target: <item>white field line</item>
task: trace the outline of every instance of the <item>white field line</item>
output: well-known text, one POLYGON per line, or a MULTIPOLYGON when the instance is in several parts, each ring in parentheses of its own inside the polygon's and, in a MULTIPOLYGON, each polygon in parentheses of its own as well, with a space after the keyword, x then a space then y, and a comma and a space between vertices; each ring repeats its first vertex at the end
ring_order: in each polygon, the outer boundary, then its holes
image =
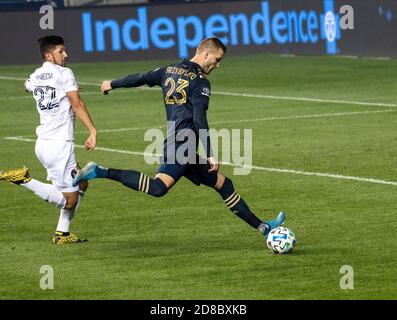
MULTIPOLYGON (((33 102, 34 100, 32 97, 31 93, 26 93, 26 95, 22 96, 16 96, 4 97, 0 97, 0 101, 16 100, 23 99, 31 99, 33 102)), ((100 92, 90 92, 80 91, 80 93, 82 96, 91 95, 102 95, 102 93, 100 92)), ((120 90, 122 91, 118 91, 118 93, 127 92, 129 92, 125 90, 120 90)))
POLYGON ((303 97, 299 97, 277 96, 272 95, 252 94, 239 93, 225 92, 218 91, 214 92, 214 94, 240 97, 259 98, 265 99, 282 100, 296 101, 311 102, 327 103, 338 104, 343 104, 356 105, 369 106, 392 107, 397 107, 397 104, 393 104, 374 102, 367 102, 355 101, 343 100, 323 99, 303 97))
MULTIPOLYGON (((362 177, 348 176, 338 174, 334 174, 317 172, 309 172, 298 170, 278 168, 264 167, 260 166, 240 165, 226 162, 222 162, 222 166, 223 165, 241 168, 242 167, 250 169, 264 171, 281 173, 299 175, 312 176, 346 180, 362 182, 377 184, 390 185, 397 186, 397 181, 392 181, 369 178, 362 177)), ((97 148, 94 150, 115 153, 125 154, 139 156, 149 156, 157 158, 161 155, 156 154, 141 152, 132 151, 101 147, 95 147, 97 148)), ((37 140, 28 138, 14 137, 6 137, 3 139, 9 140, 30 142, 34 142, 37 140)), ((84 149, 84 145, 75 145, 76 148, 80 148, 84 149)))
POLYGON ((27 96, 28 95, 24 96, 16 96, 4 97, 0 97, 0 101, 7 101, 12 100, 33 99, 31 95, 27 96))
MULTIPOLYGON (((391 109, 386 110, 382 110, 360 111, 355 112, 333 113, 316 114, 300 115, 289 116, 279 117, 272 117, 252 119, 230 120, 209 122, 210 125, 217 124, 242 123, 246 123, 262 121, 284 120, 295 119, 305 119, 327 117, 331 117, 352 116, 369 114, 382 113, 397 112, 397 110, 391 109)), ((106 129, 100 129, 96 132, 101 133, 123 132, 130 131, 147 130, 153 128, 141 127, 132 127, 128 128, 106 129)), ((23 138, 36 137, 36 135, 26 135, 22 136, 16 136, 19 138, 23 138)), ((158 126, 153 126, 158 129, 162 129, 168 127, 165 125, 158 126)), ((78 131, 74 134, 87 134, 87 131, 78 131)), ((5 137, 5 139, 11 138, 15 137, 5 137)))
MULTIPOLYGON (((238 93, 218 91, 212 91, 213 94, 238 97, 257 98, 261 99, 282 100, 294 101, 313 102, 325 103, 340 104, 358 105, 367 106, 392 107, 397 107, 397 104, 384 103, 378 102, 349 101, 349 100, 324 99, 304 97, 294 97, 282 96, 266 95, 258 94, 238 93)), ((25 81, 25 78, 14 77, 4 76, 0 76, 0 80, 8 80, 25 81)), ((95 86, 99 86, 101 83, 89 82, 78 82, 82 85, 95 86)), ((140 87, 136 89, 151 90, 162 90, 158 88, 140 87)))
POLYGON ((397 110, 388 109, 386 110, 377 110, 363 111, 351 112, 329 113, 317 114, 299 115, 279 117, 272 117, 262 118, 250 119, 232 120, 218 121, 210 122, 210 124, 236 123, 250 122, 263 121, 282 120, 299 119, 316 118, 327 117, 332 117, 349 116, 369 114, 376 113, 380 113, 397 112, 397 110))
MULTIPOLYGON (((102 147, 96 147, 95 150, 109 152, 125 154, 141 156, 147 156, 160 157, 160 155, 156 154, 147 153, 141 152, 137 152, 125 150, 120 150, 102 147)), ((23 137, 5 137, 2 139, 9 140, 17 141, 32 142, 36 142, 36 139, 34 139, 23 137)), ((85 149, 84 145, 75 145, 76 148, 80 148, 85 149)))

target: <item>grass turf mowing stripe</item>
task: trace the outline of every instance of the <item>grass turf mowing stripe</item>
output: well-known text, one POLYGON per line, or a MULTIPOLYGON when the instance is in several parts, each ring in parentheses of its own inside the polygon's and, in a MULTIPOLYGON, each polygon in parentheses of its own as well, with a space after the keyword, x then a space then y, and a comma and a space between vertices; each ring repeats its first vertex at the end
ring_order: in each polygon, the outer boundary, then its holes
MULTIPOLYGON (((369 106, 392 107, 397 107, 397 104, 384 103, 378 102, 352 101, 346 100, 329 99, 325 99, 306 97, 298 97, 282 96, 268 95, 258 94, 238 93, 219 91, 213 91, 212 94, 241 97, 254 98, 277 100, 301 101, 306 102, 324 103, 341 104, 358 105, 369 106)), ((9 80, 24 81, 27 79, 16 77, 4 76, 0 76, 0 80, 9 80)), ((77 82, 82 85, 97 86, 101 83, 89 82, 77 82)), ((162 90, 159 88, 139 87, 136 89, 147 90, 162 90)))
MULTIPOLYGON (((265 171, 290 174, 311 176, 324 177, 336 179, 349 180, 354 181, 371 183, 397 186, 397 181, 393 181, 377 179, 373 178, 362 177, 348 176, 337 174, 326 173, 316 172, 310 172, 291 169, 277 168, 261 167, 263 166, 242 165, 231 163, 225 162, 221 162, 222 165, 230 166, 240 168, 244 168, 265 171)), ((101 151, 115 153, 127 154, 131 155, 144 156, 160 157, 162 155, 135 151, 123 150, 110 148, 100 147, 96 147, 96 150, 101 151)), ((10 140, 30 142, 36 142, 36 139, 31 139, 19 137, 7 137, 3 139, 10 140)), ((83 145, 75 145, 75 147, 84 149, 86 147, 83 145)))
MULTIPOLYGON (((271 117, 255 119, 228 120, 222 121, 213 121, 208 123, 212 125, 215 124, 223 124, 253 122, 264 121, 281 120, 304 119, 328 117, 332 117, 349 116, 371 114, 382 113, 397 112, 397 110, 389 110, 376 110, 366 111, 348 112, 332 113, 316 114, 298 115, 279 117, 271 117)), ((155 126, 150 128, 146 127, 116 128, 118 129, 100 129, 96 131, 99 133, 103 133, 120 132, 131 131, 146 130, 156 128, 160 129, 168 127, 165 125, 161 125, 159 126, 155 126)), ((36 135, 23 135, 25 136, 5 137, 3 139, 23 138, 36 137, 36 135)), ((73 134, 86 134, 86 131, 78 131, 73 134)))

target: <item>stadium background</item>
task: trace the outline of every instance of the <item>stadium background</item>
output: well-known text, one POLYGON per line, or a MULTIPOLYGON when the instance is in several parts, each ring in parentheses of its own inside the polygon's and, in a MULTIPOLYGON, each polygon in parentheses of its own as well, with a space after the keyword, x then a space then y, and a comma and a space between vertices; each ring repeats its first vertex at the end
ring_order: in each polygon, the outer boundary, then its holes
POLYGON ((362 56, 396 56, 397 44, 395 40, 396 20, 392 13, 397 12, 397 3, 393 1, 363 1, 353 0, 348 3, 354 10, 354 30, 340 30, 339 23, 341 6, 346 5, 345 1, 333 0, 314 1, 310 0, 298 1, 272 0, 274 1, 166 1, 142 3, 126 6, 100 6, 101 1, 94 1, 98 6, 86 6, 91 2, 85 1, 71 1, 71 4, 81 3, 86 5, 80 6, 64 6, 60 9, 61 0, 54 11, 54 30, 40 29, 40 20, 45 14, 38 14, 37 8, 44 1, 30 2, 32 10, 1 13, 0 29, 8 31, 1 33, 0 41, 8 44, 1 49, 0 63, 36 63, 40 62, 33 48, 37 38, 50 32, 63 35, 69 46, 74 62, 119 61, 157 59, 172 59, 177 56, 182 57, 190 56, 201 38, 209 36, 219 36, 230 46, 232 55, 259 53, 306 54, 332 54, 362 56), (334 22, 327 34, 324 16, 330 12, 334 22), (8 41, 11 39, 25 39, 22 41, 8 41))
POLYGON ((0 80, 2 87, 0 102, 0 169, 8 169, 22 165, 28 166, 34 177, 45 181, 45 173, 34 155, 35 128, 39 120, 31 97, 22 91, 22 82, 41 63, 35 40, 46 33, 64 35, 70 57, 69 64, 82 88, 82 95, 99 130, 98 149, 89 155, 81 149, 85 134, 82 124, 77 122, 76 153, 80 163, 90 160, 120 168, 136 168, 154 176, 157 167, 145 164, 142 154, 149 143, 142 140, 145 130, 157 127, 164 129, 164 114, 159 90, 117 90, 105 98, 99 92, 100 81, 149 70, 193 54, 194 46, 204 36, 215 35, 227 39, 229 51, 220 68, 211 77, 213 92, 209 114, 210 126, 217 129, 253 129, 253 172, 248 176, 233 176, 233 164, 222 166, 255 212, 265 219, 281 209, 287 212, 287 226, 293 229, 298 239, 296 251, 292 255, 276 256, 266 249, 263 239, 224 208, 218 196, 209 190, 182 181, 162 200, 151 199, 110 182, 94 181, 73 223, 73 231, 89 239, 85 245, 56 248, 51 244, 51 234, 58 218, 58 211, 21 188, 5 184, 0 185, 0 299, 396 299, 396 200, 397 172, 395 164, 397 68, 397 6, 395 1, 313 1, 72 1, 8 1, 0 1, 0 80), (354 9, 354 30, 339 30, 339 7, 348 4, 354 9), (49 3, 55 9, 54 30, 41 30, 39 8, 49 3), (39 286, 43 264, 54 267, 55 285, 54 290, 42 290, 39 286), (354 268, 354 289, 342 289, 340 268, 348 264, 354 268), (324 18, 329 11, 336 30, 325 32, 324 18))

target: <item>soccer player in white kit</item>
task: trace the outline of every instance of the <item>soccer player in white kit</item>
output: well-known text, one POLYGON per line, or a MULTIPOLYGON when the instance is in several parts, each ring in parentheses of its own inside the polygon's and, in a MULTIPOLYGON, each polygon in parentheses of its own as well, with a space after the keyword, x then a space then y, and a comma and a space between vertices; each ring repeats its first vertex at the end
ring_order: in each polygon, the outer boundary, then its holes
POLYGON ((74 153, 74 132, 75 116, 79 118, 88 129, 89 135, 85 143, 86 150, 93 150, 96 145, 96 131, 86 106, 79 94, 79 89, 71 69, 66 67, 67 55, 63 39, 58 36, 46 36, 38 39, 40 52, 44 62, 42 66, 34 71, 25 83, 25 89, 32 93, 37 105, 37 109, 40 115, 40 125, 36 128, 37 139, 35 149, 36 156, 47 171, 47 178, 52 184, 44 183, 31 178, 28 169, 24 167, 16 170, 0 171, 0 179, 22 186, 30 190, 44 200, 55 205, 61 209, 59 221, 53 239, 55 245, 86 241, 69 232, 70 223, 74 216, 85 191, 88 187, 87 182, 74 187, 72 185, 73 178, 78 169, 74 153))

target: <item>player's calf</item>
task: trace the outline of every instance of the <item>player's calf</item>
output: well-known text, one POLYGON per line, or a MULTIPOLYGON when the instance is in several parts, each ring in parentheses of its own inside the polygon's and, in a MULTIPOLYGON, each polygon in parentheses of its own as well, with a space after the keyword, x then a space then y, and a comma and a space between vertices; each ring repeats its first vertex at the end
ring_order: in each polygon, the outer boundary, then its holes
POLYGON ((218 174, 218 179, 216 184, 214 187, 220 194, 224 201, 227 207, 234 213, 249 224, 251 226, 256 229, 266 237, 271 230, 284 222, 285 218, 285 214, 282 212, 274 219, 262 222, 249 208, 242 197, 235 190, 232 181, 219 172, 218 174))
POLYGON ((254 228, 257 229, 261 225, 262 221, 253 214, 244 200, 235 190, 232 181, 228 178, 224 176, 224 182, 220 189, 216 189, 221 196, 224 202, 229 209, 238 216, 245 221, 254 228))
POLYGON ((167 193, 168 189, 164 182, 160 178, 153 179, 148 176, 144 173, 133 170, 128 170, 108 169, 106 174, 106 178, 121 182, 125 186, 135 190, 140 191, 155 197, 162 197, 167 193))
POLYGON ((73 183, 75 185, 80 184, 84 181, 100 178, 105 178, 120 182, 125 186, 135 190, 140 191, 155 197, 162 197, 167 193, 168 189, 165 183, 159 178, 152 179, 144 173, 133 170, 123 170, 106 168, 91 162, 77 173, 73 183))
POLYGON ((59 208, 65 208, 66 200, 62 192, 57 189, 54 185, 40 182, 39 180, 32 179, 29 173, 28 168, 24 167, 19 169, 13 170, 4 171, 0 171, 0 180, 6 181, 15 184, 22 186, 31 191, 39 197, 45 201, 51 203, 55 205, 59 208))
POLYGON ((168 191, 168 189, 167 187, 162 180, 158 178, 154 179, 150 179, 149 177, 149 189, 148 194, 149 194, 155 197, 161 197, 165 195, 168 191))
POLYGON ((76 206, 78 201, 78 197, 79 193, 77 192, 66 193, 64 192, 63 194, 66 201, 64 206, 63 209, 70 210, 74 209, 76 206))

